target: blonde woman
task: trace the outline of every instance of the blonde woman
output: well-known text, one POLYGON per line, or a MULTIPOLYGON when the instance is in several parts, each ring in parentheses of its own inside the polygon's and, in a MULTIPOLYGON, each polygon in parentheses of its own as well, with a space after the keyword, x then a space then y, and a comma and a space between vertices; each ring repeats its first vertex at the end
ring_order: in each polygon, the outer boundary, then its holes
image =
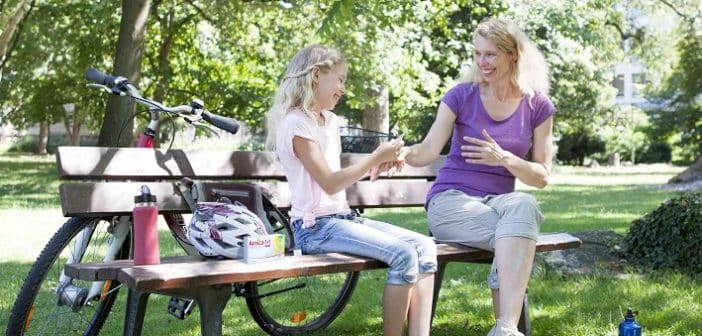
POLYGON ((393 225, 357 216, 347 205, 345 189, 363 177, 373 168, 385 162, 395 162, 400 154, 403 142, 384 142, 364 160, 348 167, 340 168, 341 152, 338 117, 331 111, 344 93, 347 67, 342 55, 334 49, 319 45, 313 45, 300 50, 292 59, 277 91, 274 103, 268 115, 269 144, 274 146, 287 178, 291 191, 291 217, 295 241, 305 254, 340 252, 378 259, 390 266, 383 295, 383 329, 385 335, 402 335, 405 319, 408 319, 408 335, 429 335, 434 274, 436 270, 436 246, 431 238, 393 225))
POLYGON ((536 241, 543 218, 537 202, 532 195, 515 191, 515 179, 533 187, 542 188, 548 184, 553 153, 552 131, 554 107, 546 95, 548 91, 548 70, 543 57, 534 45, 514 23, 501 19, 491 19, 478 24, 474 36, 473 64, 466 82, 458 84, 446 93, 438 109, 436 118, 424 140, 418 144, 404 149, 407 163, 414 166, 424 166, 436 159, 451 134, 451 147, 447 158, 427 196, 426 207, 430 229, 437 240, 454 242, 493 251, 495 256, 487 284, 492 289, 493 305, 496 323, 487 335, 522 335, 517 328, 524 297, 533 262, 536 241), (524 158, 531 148, 531 159, 524 158))

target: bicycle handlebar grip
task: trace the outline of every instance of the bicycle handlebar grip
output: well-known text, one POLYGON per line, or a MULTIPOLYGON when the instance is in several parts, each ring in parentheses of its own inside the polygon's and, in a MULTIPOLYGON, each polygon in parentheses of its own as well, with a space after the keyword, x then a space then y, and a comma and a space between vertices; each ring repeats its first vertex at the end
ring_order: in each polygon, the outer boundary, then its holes
POLYGON ((204 120, 213 125, 230 133, 234 134, 238 132, 239 126, 238 122, 234 119, 217 115, 205 110, 203 110, 201 115, 204 120))
POLYGON ((115 81, 118 77, 107 75, 93 68, 91 68, 86 71, 85 76, 88 81, 98 84, 104 85, 111 88, 115 85, 115 81))

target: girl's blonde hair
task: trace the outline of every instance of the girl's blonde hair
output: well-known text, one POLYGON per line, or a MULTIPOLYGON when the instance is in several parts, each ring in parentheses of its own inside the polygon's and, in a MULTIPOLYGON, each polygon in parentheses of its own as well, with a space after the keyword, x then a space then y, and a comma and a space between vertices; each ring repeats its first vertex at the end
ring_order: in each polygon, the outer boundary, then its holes
MULTIPOLYGON (((493 18, 482 22, 478 25, 474 34, 474 39, 480 36, 493 43, 503 53, 516 55, 517 61, 516 60, 517 67, 512 69, 510 81, 515 86, 524 94, 528 96, 530 102, 536 91, 547 95, 550 87, 549 80, 548 66, 542 53, 538 50, 536 46, 518 26, 509 20, 493 18)), ((468 73, 468 81, 479 84, 483 82, 475 57, 472 66, 468 73)))
POLYGON ((326 73, 336 66, 346 66, 346 62, 340 52, 335 49, 321 45, 311 45, 300 50, 292 59, 286 70, 285 74, 276 92, 273 104, 267 115, 267 146, 271 149, 275 149, 275 142, 277 122, 283 118, 288 112, 294 108, 298 108, 307 114, 313 117, 311 109, 314 101, 314 90, 317 84, 314 82, 313 69, 317 68, 324 73, 326 73))

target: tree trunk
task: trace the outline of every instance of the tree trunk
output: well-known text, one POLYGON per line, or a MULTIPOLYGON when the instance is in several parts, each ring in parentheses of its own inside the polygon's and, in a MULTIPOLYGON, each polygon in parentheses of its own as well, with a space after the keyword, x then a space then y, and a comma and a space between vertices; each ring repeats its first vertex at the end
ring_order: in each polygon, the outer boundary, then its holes
POLYGON ((670 179, 667 183, 685 183, 697 181, 702 179, 702 156, 698 160, 690 166, 685 170, 676 176, 670 179))
POLYGON ((37 147, 36 154, 47 154, 47 149, 49 133, 49 122, 45 121, 41 121, 39 127, 40 125, 40 130, 38 139, 38 143, 37 147))
MULTIPOLYGON (((139 84, 141 64, 145 46, 144 41, 150 4, 150 0, 122 0, 122 13, 114 67, 112 75, 124 76, 135 86, 139 84)), ((129 118, 134 112, 137 105, 125 97, 110 96, 98 140, 98 146, 131 146, 133 139, 134 120, 129 118), (120 139, 118 139, 121 127, 125 127, 120 139)))
POLYGON ((389 133, 389 91, 386 86, 382 86, 378 89, 370 89, 369 92, 370 99, 374 102, 371 106, 367 107, 364 111, 362 123, 363 128, 380 132, 389 133))

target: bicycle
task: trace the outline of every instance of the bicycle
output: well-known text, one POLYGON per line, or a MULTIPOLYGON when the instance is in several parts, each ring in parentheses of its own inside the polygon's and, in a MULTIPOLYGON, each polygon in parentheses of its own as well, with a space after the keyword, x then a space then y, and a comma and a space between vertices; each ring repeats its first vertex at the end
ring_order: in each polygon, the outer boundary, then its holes
MULTIPOLYGON (((132 253, 132 220, 130 216, 69 218, 47 243, 27 275, 11 311, 6 335, 64 335, 79 332, 85 335, 97 335, 107 320, 121 287, 118 282, 84 281, 69 278, 63 272, 64 264, 106 261, 130 258, 132 253)), ((232 284, 233 294, 245 298, 248 310, 259 326, 270 335, 289 335, 309 332, 325 328, 340 314, 353 292, 360 272, 341 273, 238 284, 232 284)), ((138 90, 123 77, 106 75, 90 68, 86 73, 88 86, 100 89, 114 95, 125 96, 146 107, 149 113, 149 123, 139 138, 136 147, 153 148, 157 129, 163 115, 180 118, 197 127, 204 127, 215 133, 214 127, 233 133, 238 131, 239 126, 235 119, 220 116, 206 110, 202 101, 195 99, 188 105, 169 107, 140 95, 138 90)), ((286 235, 286 241, 293 242, 288 217, 264 197, 263 203, 258 205, 270 232, 281 232, 286 235)), ((181 214, 162 214, 169 230, 179 246, 189 255, 200 255, 187 239, 187 225, 181 214)), ((176 317, 184 319, 192 308, 192 303, 171 298, 168 309, 176 317)), ((195 203, 189 190, 184 186, 183 195, 193 207, 195 203)), ((213 196, 226 198, 231 196, 224 190, 213 196)))

